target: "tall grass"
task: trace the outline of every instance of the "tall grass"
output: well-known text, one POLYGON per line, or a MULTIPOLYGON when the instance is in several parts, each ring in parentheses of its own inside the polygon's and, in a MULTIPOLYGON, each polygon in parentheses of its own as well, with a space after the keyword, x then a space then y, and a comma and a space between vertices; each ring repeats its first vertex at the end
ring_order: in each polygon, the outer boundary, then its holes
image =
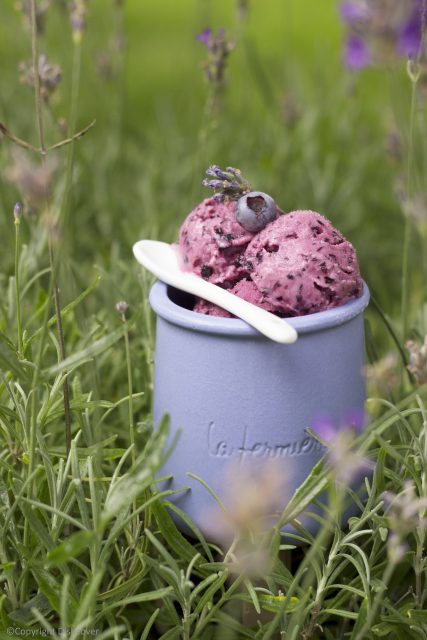
MULTIPOLYGON (((7 5, 0 10, 4 25, 16 35, 4 51, 4 88, 0 97, 0 118, 12 136, 3 136, 0 151, 1 238, 12 250, 2 252, 0 284, 0 577, 0 629, 16 636, 21 629, 77 640, 85 630, 101 638, 155 639, 316 638, 425 637, 427 624, 426 609, 425 506, 415 501, 427 495, 427 431, 426 388, 411 378, 395 384, 392 398, 371 400, 373 420, 356 445, 376 465, 360 496, 336 484, 333 468, 319 463, 280 515, 279 524, 258 542, 270 549, 268 571, 242 572, 238 557, 239 531, 231 548, 211 544, 187 518, 193 537, 180 534, 171 515, 183 517, 157 479, 170 445, 167 421, 153 433, 151 411, 154 325, 147 298, 152 279, 132 262, 130 246, 139 236, 174 240, 180 222, 195 203, 187 194, 195 183, 195 171, 204 169, 197 145, 203 120, 202 50, 193 37, 206 26, 192 15, 178 42, 189 70, 179 90, 191 98, 187 115, 180 108, 180 98, 141 98, 136 78, 149 96, 159 91, 159 80, 143 69, 156 64, 161 77, 164 61, 135 56, 153 35, 146 27, 132 39, 134 20, 152 19, 162 9, 114 3, 92 4, 87 31, 71 30, 67 5, 55 4, 48 10, 45 34, 21 30, 20 15, 7 5), (43 202, 30 202, 23 183, 13 179, 14 149, 13 136, 28 141, 25 158, 33 162, 60 139, 67 143, 55 150, 58 167, 43 202), (47 106, 35 81, 36 112, 30 88, 19 86, 15 64, 30 53, 31 34, 34 66, 41 50, 64 67, 64 78, 47 106), (328 499, 316 516, 321 530, 315 538, 298 523, 298 515, 325 491, 328 499), (341 526, 341 513, 354 502, 359 513, 341 526), (280 525, 293 522, 299 534, 281 538, 280 525), (96 118, 96 124, 80 139, 73 137, 96 118), (406 515, 406 527, 399 527, 396 508, 406 515), (122 47, 128 26, 128 50, 122 47), (13 207, 24 196, 22 211, 13 207), (60 118, 68 120, 59 135, 60 118)), ((212 10, 213 21, 226 17, 229 32, 239 37, 231 57, 223 105, 203 153, 215 162, 242 166, 254 185, 272 193, 285 211, 302 206, 321 210, 356 244, 364 276, 376 297, 380 314, 368 313, 368 351, 373 360, 392 348, 406 353, 400 339, 400 268, 402 219, 392 186, 405 161, 385 153, 391 118, 386 82, 374 72, 350 90, 349 79, 340 69, 337 50, 328 50, 316 63, 308 58, 282 60, 266 46, 271 23, 264 15, 257 33, 254 12, 236 24, 224 5, 212 10)), ((404 301, 409 333, 420 338, 427 329, 411 300, 426 303, 422 268, 411 270, 413 296, 404 301)), ((406 78, 396 74, 404 113, 408 100, 406 78)), ((158 48, 176 56, 176 41, 168 45, 160 28, 158 48)), ((42 3, 31 1, 32 17, 42 3)), ((421 244, 415 232, 409 249, 421 244)), ((178 21, 180 8, 169 8, 178 21)), ((203 198, 201 186, 193 199, 203 198)))

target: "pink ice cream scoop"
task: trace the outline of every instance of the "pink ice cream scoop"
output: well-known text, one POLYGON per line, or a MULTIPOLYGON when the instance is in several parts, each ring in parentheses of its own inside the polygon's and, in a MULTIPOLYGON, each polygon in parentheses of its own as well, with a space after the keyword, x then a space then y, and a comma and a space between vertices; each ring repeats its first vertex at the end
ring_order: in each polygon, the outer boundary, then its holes
POLYGON ((270 304, 275 313, 282 316, 296 316, 309 314, 338 306, 362 294, 363 285, 354 248, 333 226, 324 216, 312 211, 295 211, 274 220, 254 237, 245 252, 245 262, 249 268, 251 280, 262 294, 265 301, 270 304))
POLYGON ((217 202, 212 197, 201 202, 187 217, 180 230, 179 243, 184 268, 189 270, 209 281, 230 289, 236 282, 248 273, 244 263, 244 254, 245 250, 255 234, 244 229, 236 219, 236 201, 217 202))
MULTIPOLYGON (((361 295, 363 286, 354 248, 333 226, 324 216, 312 211, 296 211, 280 216, 252 237, 246 248, 239 256, 237 264, 226 262, 225 266, 227 277, 222 279, 221 274, 215 275, 217 283, 230 287, 232 292, 250 302, 282 317, 305 315, 338 306, 361 295)), ((230 318, 228 313, 205 301, 198 301, 193 310, 202 313, 230 318)), ((216 253, 215 269, 221 271, 221 264, 216 253)))
MULTIPOLYGON (((246 279, 242 279, 235 284, 230 290, 230 292, 257 306, 274 313, 275 309, 270 303, 266 301, 263 294, 256 286, 252 280, 246 279)), ((199 313, 221 317, 233 317, 229 312, 214 304, 202 299, 198 299, 193 310, 199 313)))

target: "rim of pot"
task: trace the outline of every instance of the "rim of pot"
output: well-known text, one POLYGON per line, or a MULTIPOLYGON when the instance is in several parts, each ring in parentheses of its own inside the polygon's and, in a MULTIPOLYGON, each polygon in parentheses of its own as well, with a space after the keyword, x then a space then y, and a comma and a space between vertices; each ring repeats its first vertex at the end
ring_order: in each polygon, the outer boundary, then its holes
MULTIPOLYGON (((208 333, 225 334, 236 336, 253 336, 262 339, 267 339, 241 319, 233 318, 226 318, 207 315, 195 312, 180 305, 173 301, 170 296, 174 289, 159 280, 152 286, 149 297, 149 301, 152 308, 157 315, 173 324, 196 331, 208 333)), ((295 328, 299 334, 315 332, 344 324, 362 313, 369 303, 370 295, 368 287, 364 281, 362 296, 335 308, 303 316, 286 318, 287 322, 295 328)))

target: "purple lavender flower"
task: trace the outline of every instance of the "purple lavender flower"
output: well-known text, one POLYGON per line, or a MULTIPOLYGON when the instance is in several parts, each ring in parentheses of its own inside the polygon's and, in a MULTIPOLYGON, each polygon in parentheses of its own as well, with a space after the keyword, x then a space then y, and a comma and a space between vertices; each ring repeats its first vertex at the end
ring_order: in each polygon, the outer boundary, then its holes
POLYGON ((212 29, 208 28, 196 36, 196 40, 202 43, 207 50, 208 54, 207 60, 204 64, 205 74, 207 81, 218 91, 223 88, 227 59, 234 47, 234 43, 228 40, 225 30, 223 28, 219 29, 217 35, 214 35, 212 29))
POLYGON ((361 472, 370 470, 373 464, 363 456, 355 447, 355 436, 362 430, 366 423, 366 416, 365 412, 358 410, 349 412, 339 425, 326 414, 318 416, 314 421, 312 425, 313 430, 319 437, 327 447, 327 457, 333 476, 338 482, 349 485, 354 478, 358 476, 361 472))
POLYGON ((359 71, 368 66, 371 60, 370 54, 366 43, 361 36, 354 35, 349 37, 346 42, 345 53, 345 61, 348 68, 354 71, 359 71))
POLYGON ((87 0, 72 0, 70 4, 70 23, 73 35, 74 38, 78 41, 81 39, 82 35, 86 29, 87 7, 87 0))
POLYGON ((417 2, 406 23, 403 24, 399 30, 397 36, 397 49, 400 54, 412 59, 416 59, 421 52, 423 33, 425 26, 426 8, 422 5, 426 3, 417 2))
POLYGON ((360 434, 366 426, 368 421, 368 416, 365 410, 358 408, 347 410, 343 420, 344 425, 352 429, 356 434, 360 434))
POLYGON ((223 182, 224 181, 215 179, 211 180, 205 179, 202 181, 202 185, 212 189, 214 190, 218 190, 222 188, 223 186, 223 182))
POLYGON ((218 165, 211 165, 206 171, 206 175, 210 177, 221 179, 224 179, 224 173, 220 168, 218 165))
POLYGON ((196 36, 196 40, 200 42, 205 45, 209 51, 210 47, 212 40, 212 29, 210 28, 206 28, 205 30, 196 36))
POLYGON ((341 18, 346 25, 348 31, 346 39, 344 60, 350 70, 359 71, 370 65, 380 66, 394 61, 398 57, 406 57, 410 59, 420 61, 424 54, 423 39, 426 21, 426 0, 388 0, 382 3, 375 0, 345 0, 340 7, 341 18))
POLYGON ((361 22, 369 18, 369 12, 368 8, 365 3, 356 2, 349 0, 342 3, 340 9, 341 17, 343 21, 351 25, 356 23, 361 22))
POLYGON ((224 172, 218 165, 211 165, 206 171, 207 178, 202 181, 203 185, 219 193, 215 193, 213 197, 216 201, 221 202, 230 199, 238 200, 243 195, 253 190, 250 185, 244 177, 239 169, 228 166, 224 172))
POLYGON ((313 429, 323 441, 328 442, 333 441, 341 430, 350 430, 357 435, 361 433, 366 425, 367 421, 367 413, 362 409, 357 408, 347 411, 342 420, 338 423, 327 414, 320 414, 314 421, 312 425, 313 429))
POLYGON ((17 202, 14 207, 14 213, 13 211, 15 222, 19 222, 22 216, 22 206, 20 202, 17 202))
POLYGON ((314 421, 312 425, 313 430, 319 437, 324 442, 328 443, 333 441, 337 434, 337 429, 331 417, 327 414, 320 414, 314 421))
MULTIPOLYGON (((47 102, 56 89, 62 78, 62 70, 60 66, 55 64, 50 63, 46 54, 40 53, 38 60, 38 73, 40 84, 41 97, 47 102)), ((33 65, 32 60, 21 62, 19 66, 20 76, 20 82, 28 87, 33 88, 35 82, 33 65)))

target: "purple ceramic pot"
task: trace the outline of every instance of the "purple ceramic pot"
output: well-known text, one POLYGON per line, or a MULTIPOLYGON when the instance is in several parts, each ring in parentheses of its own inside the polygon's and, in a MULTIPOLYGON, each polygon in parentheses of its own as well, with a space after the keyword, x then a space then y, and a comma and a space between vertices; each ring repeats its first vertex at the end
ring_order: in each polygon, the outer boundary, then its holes
MULTIPOLYGON (((299 335, 298 341, 291 345, 280 345, 269 340, 239 319, 213 317, 192 312, 192 296, 157 282, 150 292, 150 303, 157 316, 154 393, 154 424, 158 425, 165 413, 169 414, 172 435, 180 431, 178 443, 161 471, 162 475, 173 474, 172 488, 190 487, 188 491, 173 498, 176 503, 209 537, 208 513, 215 503, 204 487, 198 482, 188 477, 187 471, 202 477, 222 499, 226 493, 224 479, 231 464, 262 464, 274 459, 291 478, 286 491, 291 494, 305 479, 324 451, 318 442, 309 437, 305 431, 319 415, 327 414, 339 425, 351 411, 363 410, 365 399, 365 387, 363 375, 365 353, 363 312, 369 301, 369 291, 365 284, 362 297, 334 309, 288 320, 296 329, 299 335)), ((303 522, 312 533, 317 529, 316 521, 309 519, 303 522)))

